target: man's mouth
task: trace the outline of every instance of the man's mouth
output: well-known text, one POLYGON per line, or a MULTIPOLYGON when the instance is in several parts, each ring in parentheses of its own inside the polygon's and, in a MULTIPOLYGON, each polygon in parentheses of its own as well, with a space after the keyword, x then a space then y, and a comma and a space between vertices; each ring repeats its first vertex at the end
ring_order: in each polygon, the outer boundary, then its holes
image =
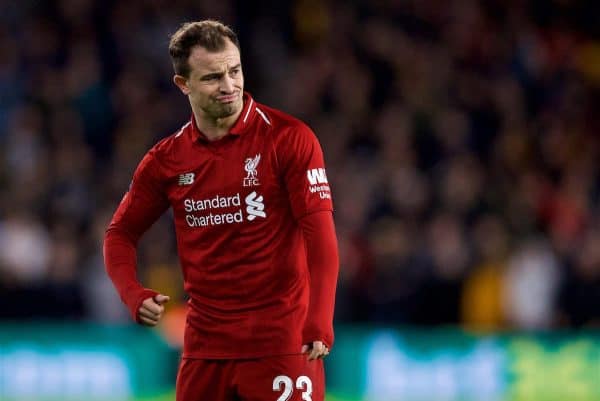
POLYGON ((217 101, 220 103, 226 104, 235 102, 238 98, 238 95, 236 94, 232 94, 230 95, 225 95, 219 96, 217 97, 217 101))

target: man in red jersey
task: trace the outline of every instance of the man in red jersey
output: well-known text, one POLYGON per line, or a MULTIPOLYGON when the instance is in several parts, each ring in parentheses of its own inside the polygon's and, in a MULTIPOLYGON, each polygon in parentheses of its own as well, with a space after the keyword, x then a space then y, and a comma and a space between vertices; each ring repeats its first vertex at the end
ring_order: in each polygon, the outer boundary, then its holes
POLYGON ((320 146, 313 132, 302 122, 282 112, 258 103, 242 89, 244 84, 238 39, 232 30, 219 22, 207 20, 184 24, 171 38, 169 49, 175 71, 174 82, 191 103, 192 117, 179 131, 159 142, 143 158, 135 172, 131 186, 116 211, 106 233, 104 251, 107 272, 137 323, 153 326, 161 319, 168 296, 143 287, 136 277, 136 244, 141 235, 170 207, 173 211, 179 255, 189 301, 183 353, 177 380, 177 401, 246 400, 324 400, 323 359, 333 344, 333 311, 339 260, 333 220, 331 195, 320 146))

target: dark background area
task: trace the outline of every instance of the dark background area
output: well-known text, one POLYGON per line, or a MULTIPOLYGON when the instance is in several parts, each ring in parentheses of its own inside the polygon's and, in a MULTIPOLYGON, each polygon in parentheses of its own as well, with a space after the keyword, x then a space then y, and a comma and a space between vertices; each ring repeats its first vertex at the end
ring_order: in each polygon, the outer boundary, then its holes
MULTIPOLYGON (((143 154, 161 138, 176 132, 191 116, 188 102, 170 81, 173 74, 167 49, 169 36, 184 21, 215 18, 231 25, 240 37, 246 88, 257 100, 301 118, 313 128, 323 146, 334 197, 341 261, 336 316, 338 322, 420 325, 458 325, 488 329, 540 330, 600 325, 600 189, 599 172, 600 6, 594 1, 271 1, 4 1, 0 3, 0 318, 5 320, 41 318, 128 322, 128 316, 104 272, 101 251, 103 233, 143 154)), ((184 301, 172 226, 166 215, 143 238, 139 252, 139 274, 144 284, 184 301)))

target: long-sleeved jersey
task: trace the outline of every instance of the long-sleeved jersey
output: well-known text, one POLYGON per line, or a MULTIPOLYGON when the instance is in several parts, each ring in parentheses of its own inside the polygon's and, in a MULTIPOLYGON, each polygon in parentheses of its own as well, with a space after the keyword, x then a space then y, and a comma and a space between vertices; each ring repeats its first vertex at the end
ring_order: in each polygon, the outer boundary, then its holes
POLYGON ((189 297, 183 356, 193 358, 242 358, 299 353, 302 344, 315 340, 322 340, 331 347, 333 340, 332 322, 338 266, 338 254, 333 223, 331 194, 320 146, 313 132, 302 122, 282 112, 257 103, 246 92, 242 112, 229 134, 217 141, 208 141, 195 125, 194 117, 177 132, 158 143, 145 155, 135 172, 131 186, 117 209, 106 234, 104 250, 107 270, 120 295, 135 317, 142 300, 156 293, 143 287, 136 277, 135 245, 140 236, 170 207, 173 211, 179 257, 186 291, 189 297))

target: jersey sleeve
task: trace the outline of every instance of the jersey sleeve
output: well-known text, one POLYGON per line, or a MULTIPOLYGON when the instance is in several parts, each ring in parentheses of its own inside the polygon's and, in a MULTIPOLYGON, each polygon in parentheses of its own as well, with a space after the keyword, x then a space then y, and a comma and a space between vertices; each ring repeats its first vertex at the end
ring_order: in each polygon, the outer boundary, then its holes
POLYGON ((321 339, 330 349, 333 345, 334 339, 333 322, 336 288, 339 269, 339 254, 332 212, 323 211, 305 216, 300 221, 300 226, 302 230, 306 246, 307 263, 310 275, 310 296, 308 312, 302 334, 303 344, 310 344, 314 341, 321 339))
POLYGON ((333 207, 330 187, 326 173, 324 159, 321 147, 314 133, 305 124, 299 124, 281 137, 281 151, 278 155, 283 171, 284 179, 293 215, 299 224, 305 241, 307 262, 310 279, 309 304, 307 318, 302 331, 303 344, 308 344, 316 340, 321 340, 331 348, 334 340, 333 325, 333 314, 339 261, 335 231, 332 214, 333 207))
POLYGON ((333 207, 330 187, 327 178, 322 150, 317 138, 310 128, 303 124, 300 124, 281 137, 277 154, 283 171, 283 177, 294 217, 298 220, 308 214, 320 211, 332 211, 333 207))
POLYGON ((154 290, 144 288, 137 278, 136 247, 140 237, 164 212, 168 208, 169 204, 160 183, 157 163, 150 151, 140 163, 137 168, 128 192, 124 196, 112 218, 105 235, 104 244, 104 255, 106 270, 122 300, 127 306, 134 320, 138 321, 137 311, 143 300, 157 294, 154 290))

